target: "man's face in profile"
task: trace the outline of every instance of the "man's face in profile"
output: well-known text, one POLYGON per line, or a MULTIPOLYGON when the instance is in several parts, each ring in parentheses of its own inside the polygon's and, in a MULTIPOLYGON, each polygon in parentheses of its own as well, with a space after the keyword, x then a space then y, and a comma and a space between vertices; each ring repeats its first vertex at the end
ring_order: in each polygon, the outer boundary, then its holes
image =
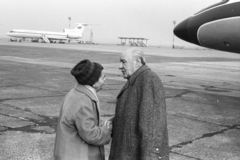
POLYGON ((129 79, 131 75, 135 72, 134 64, 134 60, 131 54, 129 54, 126 52, 125 52, 121 55, 120 60, 120 65, 119 69, 122 71, 123 77, 123 78, 128 79, 129 79))

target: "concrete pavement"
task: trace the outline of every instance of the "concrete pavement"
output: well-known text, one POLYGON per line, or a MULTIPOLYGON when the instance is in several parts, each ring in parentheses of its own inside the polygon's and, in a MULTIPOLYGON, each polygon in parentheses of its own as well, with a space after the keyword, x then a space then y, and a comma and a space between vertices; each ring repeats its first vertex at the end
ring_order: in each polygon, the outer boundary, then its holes
MULTIPOLYGON (((54 143, 56 122, 59 114, 60 104, 65 95, 75 84, 75 80, 70 73, 70 69, 79 61, 86 58, 96 61, 104 65, 107 78, 106 84, 103 86, 103 90, 98 93, 101 105, 101 114, 102 118, 108 118, 114 114, 116 96, 125 82, 118 70, 119 62, 119 53, 127 48, 120 46, 81 45, 65 44, 21 43, 0 43, 0 50, 0 155, 0 159, 5 160, 48 160, 52 159, 52 155, 54 143)), ((149 47, 151 48, 143 48, 147 56, 147 63, 161 78, 165 87, 167 107, 169 136, 171 151, 170 156, 172 160, 224 160, 222 159, 240 160, 240 59, 240 55, 230 53, 211 50, 183 50, 149 47)), ((106 146, 106 157, 108 156, 110 144, 106 146)))

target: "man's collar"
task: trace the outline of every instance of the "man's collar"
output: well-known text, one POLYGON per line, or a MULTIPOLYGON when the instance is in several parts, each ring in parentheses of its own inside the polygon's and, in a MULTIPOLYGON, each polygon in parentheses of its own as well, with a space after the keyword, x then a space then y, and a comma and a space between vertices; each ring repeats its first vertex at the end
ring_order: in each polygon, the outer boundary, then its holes
POLYGON ((119 93, 117 97, 117 100, 121 94, 122 94, 124 90, 130 86, 139 75, 143 72, 147 70, 151 70, 150 69, 147 65, 142 65, 144 66, 141 66, 138 70, 134 72, 132 76, 131 76, 127 82, 123 87, 121 91, 119 93))
POLYGON ((131 85, 134 81, 140 74, 146 70, 152 70, 146 65, 141 66, 138 70, 136 70, 133 74, 132 76, 131 74, 131 76, 128 80, 129 85, 131 85))

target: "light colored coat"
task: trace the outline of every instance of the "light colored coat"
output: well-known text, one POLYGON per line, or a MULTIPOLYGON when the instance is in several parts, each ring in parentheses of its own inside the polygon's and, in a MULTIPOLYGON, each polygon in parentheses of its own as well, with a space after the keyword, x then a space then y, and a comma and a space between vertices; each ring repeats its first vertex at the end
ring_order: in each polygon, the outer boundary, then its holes
POLYGON ((169 160, 168 132, 167 129, 167 115, 166 110, 165 95, 163 86, 161 81, 158 75, 151 71, 148 66, 145 65, 140 68, 133 74, 125 85, 120 92, 117 98, 117 102, 115 116, 113 122, 113 136, 109 160, 158 160, 160 159, 165 160, 169 160))
POLYGON ((97 99, 91 91, 86 87, 82 85, 77 84, 66 96, 62 104, 60 115, 57 128, 54 152, 54 159, 57 160, 104 160, 104 145, 108 143, 111 138, 109 130, 106 126, 99 126, 99 113, 97 99))

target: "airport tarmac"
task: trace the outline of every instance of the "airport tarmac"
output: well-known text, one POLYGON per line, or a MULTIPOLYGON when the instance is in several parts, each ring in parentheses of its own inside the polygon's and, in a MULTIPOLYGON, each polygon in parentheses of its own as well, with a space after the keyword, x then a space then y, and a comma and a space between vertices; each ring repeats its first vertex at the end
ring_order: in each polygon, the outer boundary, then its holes
MULTIPOLYGON (((101 106, 101 117, 104 119, 114 115, 116 96, 126 81, 122 78, 121 73, 118 69, 120 53, 128 47, 126 46, 62 44, 31 43, 27 42, 20 43, 0 42, 0 155, 0 160, 51 160, 53 152, 56 125, 62 100, 66 94, 76 83, 74 78, 70 73, 71 68, 82 59, 89 59, 103 64, 107 79, 102 91, 98 92, 101 106)), ((143 49, 146 55, 147 63, 161 78, 165 87, 168 119, 170 154, 171 160, 240 160, 240 54, 231 53, 205 49, 179 49, 148 47, 143 49)), ((106 158, 109 154, 110 144, 106 146, 106 158)))

